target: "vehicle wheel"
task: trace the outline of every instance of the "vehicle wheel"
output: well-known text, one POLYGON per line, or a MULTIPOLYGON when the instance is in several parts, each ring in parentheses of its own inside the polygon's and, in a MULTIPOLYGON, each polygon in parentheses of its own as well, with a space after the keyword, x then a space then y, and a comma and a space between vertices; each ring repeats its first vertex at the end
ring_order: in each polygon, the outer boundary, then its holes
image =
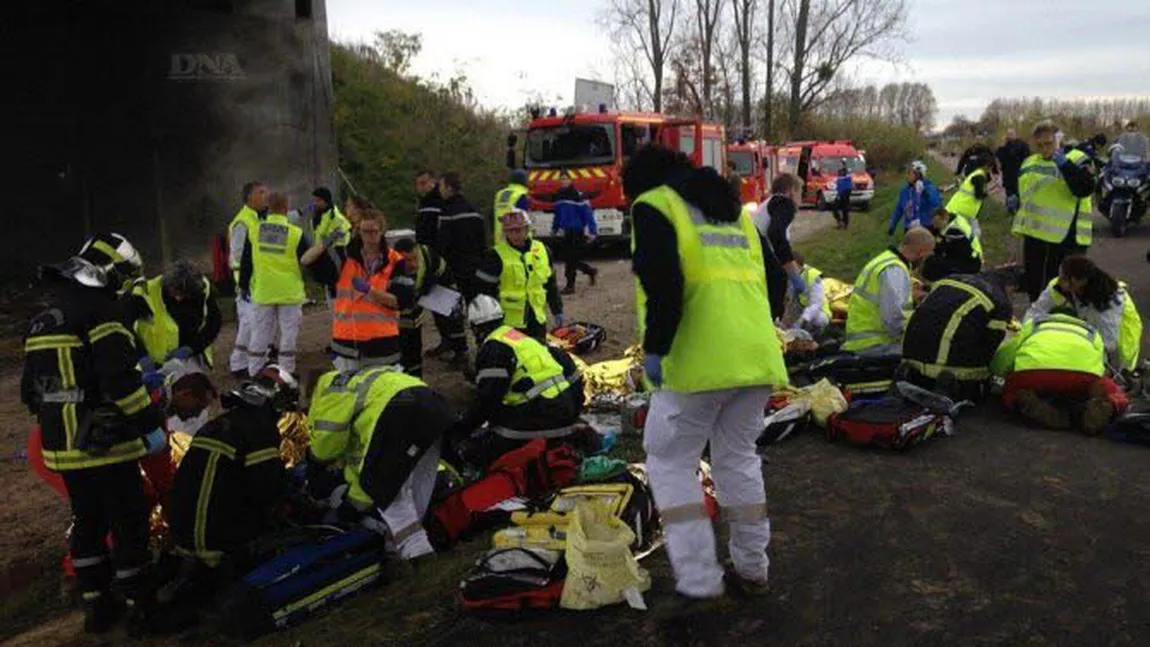
POLYGON ((1112 204, 1110 211, 1110 220, 1112 235, 1117 238, 1125 237, 1126 229, 1126 215, 1121 205, 1116 204, 1112 204))
POLYGON ((821 193, 820 193, 817 199, 816 208, 819 211, 828 211, 829 208, 824 198, 821 193))

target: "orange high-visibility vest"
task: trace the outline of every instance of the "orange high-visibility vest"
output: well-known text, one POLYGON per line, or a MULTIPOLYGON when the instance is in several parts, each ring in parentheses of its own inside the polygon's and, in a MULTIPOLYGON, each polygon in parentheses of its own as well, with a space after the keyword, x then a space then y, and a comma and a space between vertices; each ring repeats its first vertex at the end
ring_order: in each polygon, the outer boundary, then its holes
POLYGON ((336 289, 333 318, 332 339, 356 341, 365 341, 389 337, 399 337, 399 312, 385 307, 373 301, 366 295, 354 289, 352 282, 357 277, 367 279, 373 291, 387 292, 392 273, 403 256, 390 248, 386 266, 369 277, 365 268, 358 260, 350 256, 345 260, 336 289))

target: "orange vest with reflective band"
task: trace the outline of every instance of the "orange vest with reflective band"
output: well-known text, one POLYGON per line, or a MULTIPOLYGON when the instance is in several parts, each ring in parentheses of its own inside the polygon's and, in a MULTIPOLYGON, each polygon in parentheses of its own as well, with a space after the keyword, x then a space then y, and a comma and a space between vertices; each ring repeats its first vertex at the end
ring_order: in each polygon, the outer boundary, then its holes
POLYGON ((332 339, 364 341, 389 337, 399 337, 399 312, 385 307, 371 300, 367 295, 355 290, 352 282, 356 277, 368 279, 372 291, 386 292, 393 272, 402 255, 389 248, 386 266, 369 277, 365 268, 358 260, 350 256, 345 260, 336 289, 333 317, 332 339))

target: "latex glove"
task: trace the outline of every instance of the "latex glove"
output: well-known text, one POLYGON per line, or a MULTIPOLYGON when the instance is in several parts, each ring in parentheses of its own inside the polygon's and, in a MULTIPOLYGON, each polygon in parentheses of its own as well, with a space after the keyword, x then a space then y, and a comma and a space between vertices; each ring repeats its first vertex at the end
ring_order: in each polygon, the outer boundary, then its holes
POLYGON ((361 277, 356 277, 352 279, 352 285, 355 290, 364 294, 368 294, 371 290, 370 283, 365 279, 361 277))
POLYGON ((789 275, 792 288, 796 296, 806 294, 807 290, 807 287, 801 275, 796 273, 789 275))
POLYGON ((142 382, 148 391, 154 391, 163 387, 165 380, 163 374, 156 370, 145 370, 142 374, 142 382))
POLYGON ((159 453, 167 447, 168 441, 165 431, 161 428, 156 428, 142 438, 147 455, 154 455, 159 453))
POLYGON ((663 381, 662 366, 662 356, 649 353, 645 355, 643 362, 643 368, 647 378, 653 385, 657 387, 661 386, 663 381))
POLYGON ((555 314, 553 318, 554 318, 555 328, 563 328, 567 325, 568 321, 567 317, 562 314, 555 314))
POLYGON ((1007 199, 1006 205, 1009 212, 1013 214, 1019 210, 1020 204, 1020 200, 1018 195, 1010 195, 1007 199))
POLYGON ((329 248, 339 243, 343 242, 345 233, 337 229, 333 231, 323 238, 322 242, 325 248, 329 248))
POLYGON ((181 360, 189 360, 194 354, 190 347, 183 346, 176 349, 169 353, 167 357, 168 360, 174 359, 181 360))
POLYGON ((1066 163, 1067 159, 1064 152, 1060 149, 1057 149, 1052 158, 1053 162, 1059 167, 1066 163))

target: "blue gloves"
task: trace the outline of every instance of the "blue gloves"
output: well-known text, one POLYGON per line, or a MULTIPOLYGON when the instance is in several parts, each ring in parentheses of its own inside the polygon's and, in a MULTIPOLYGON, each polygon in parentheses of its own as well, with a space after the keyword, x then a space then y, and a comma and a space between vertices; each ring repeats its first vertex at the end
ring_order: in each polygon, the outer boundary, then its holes
POLYGON ((371 290, 370 283, 365 279, 361 277, 356 277, 352 279, 352 285, 355 290, 364 294, 368 294, 371 290))
POLYGON ((174 350, 168 354, 167 359, 187 360, 193 357, 194 353, 190 347, 183 346, 174 350))
POLYGON ((1067 159, 1064 152, 1059 148, 1054 154, 1052 158, 1055 164, 1060 167, 1066 163, 1067 159))
POLYGON ((154 391, 163 387, 165 380, 164 376, 158 371, 154 370, 142 372, 142 382, 148 391, 154 391))
POLYGON ((807 287, 800 273, 789 274, 789 276, 792 288, 796 296, 802 295, 807 292, 807 287))
POLYGON ((649 353, 645 355, 643 362, 643 368, 647 378, 653 386, 657 387, 661 386, 663 381, 662 366, 662 356, 649 353))
POLYGON ((1012 214, 1017 212, 1020 206, 1020 200, 1018 195, 1009 195, 1006 204, 1008 212, 1012 214))
POLYGON ((157 454, 167 447, 168 440, 165 431, 161 428, 156 428, 141 439, 144 444, 147 455, 157 454))

